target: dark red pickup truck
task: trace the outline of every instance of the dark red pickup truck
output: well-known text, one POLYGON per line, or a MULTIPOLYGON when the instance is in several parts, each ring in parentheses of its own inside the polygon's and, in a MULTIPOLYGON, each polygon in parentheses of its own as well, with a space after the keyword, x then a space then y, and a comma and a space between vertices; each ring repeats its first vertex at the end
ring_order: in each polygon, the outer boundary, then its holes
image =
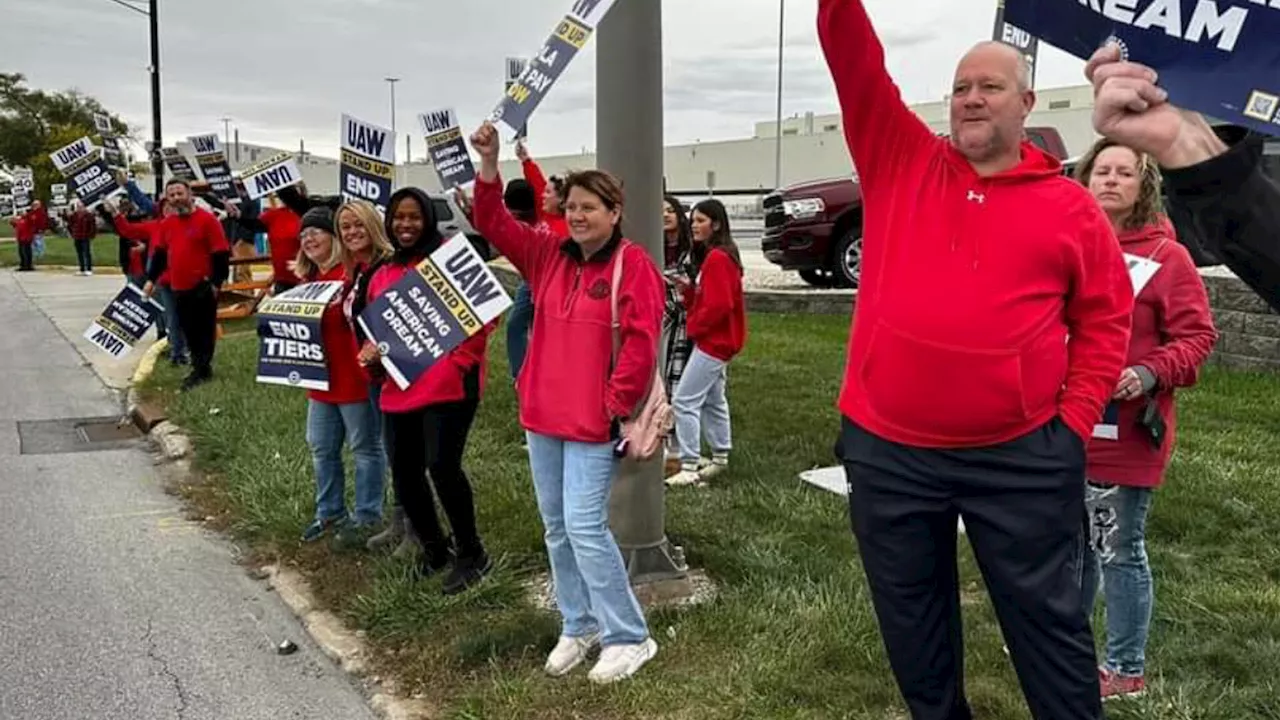
MULTIPOLYGON (((778 190, 764 198, 765 227, 762 249, 766 259, 786 270, 797 270, 805 281, 819 287, 857 287, 861 265, 862 199, 856 176, 799 183, 778 190)), ((1038 146, 1062 160, 1068 159, 1065 144, 1056 129, 1047 126, 1026 129, 1027 137, 1038 146)))

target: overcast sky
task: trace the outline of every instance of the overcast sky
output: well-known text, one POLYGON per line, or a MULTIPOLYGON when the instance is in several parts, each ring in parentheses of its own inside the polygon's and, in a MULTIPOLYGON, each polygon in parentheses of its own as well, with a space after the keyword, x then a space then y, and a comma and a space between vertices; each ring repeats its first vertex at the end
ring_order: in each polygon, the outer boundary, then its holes
MULTIPOLYGON (((304 138, 309 151, 334 156, 341 112, 389 126, 388 75, 396 76, 397 130, 413 130, 413 157, 420 158, 423 144, 416 130, 416 113, 453 105, 467 128, 488 114, 501 96, 505 56, 533 55, 572 2, 566 0, 250 0, 167 0, 160 2, 165 143, 193 134, 224 130, 219 118, 230 116, 243 141, 293 148, 304 138)), ((666 144, 750 137, 754 122, 773 118, 775 111, 778 0, 664 0, 666 144)), ((34 88, 76 88, 95 96, 149 139, 148 20, 107 0, 0 0, 0 70, 23 72, 34 88)), ((909 102, 939 100, 949 85, 955 62, 968 46, 991 35, 995 0, 865 0, 887 50, 889 68, 909 102)), ((531 149, 542 156, 594 149, 594 39, 552 90, 531 120, 531 149)), ((816 40, 816 0, 786 0, 783 115, 834 112, 834 92, 816 40)), ((1037 87, 1082 84, 1082 62, 1042 45, 1037 87)))

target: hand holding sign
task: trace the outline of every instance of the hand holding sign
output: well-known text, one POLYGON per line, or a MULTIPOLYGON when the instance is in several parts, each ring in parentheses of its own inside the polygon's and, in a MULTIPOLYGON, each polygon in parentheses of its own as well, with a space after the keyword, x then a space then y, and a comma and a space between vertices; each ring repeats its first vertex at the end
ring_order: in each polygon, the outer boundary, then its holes
POLYGON ((1093 84, 1095 96, 1093 124, 1098 133, 1116 142, 1153 156, 1163 168, 1178 168, 1194 164, 1225 151, 1225 147, 1200 114, 1183 110, 1169 103, 1167 93, 1156 85, 1157 76, 1154 70, 1141 64, 1121 60, 1121 49, 1114 44, 1108 44, 1093 54, 1085 67, 1085 76, 1093 84))
POLYGON ((470 140, 473 148, 483 161, 497 161, 499 150, 499 137, 496 127, 487 119, 472 135, 470 140))

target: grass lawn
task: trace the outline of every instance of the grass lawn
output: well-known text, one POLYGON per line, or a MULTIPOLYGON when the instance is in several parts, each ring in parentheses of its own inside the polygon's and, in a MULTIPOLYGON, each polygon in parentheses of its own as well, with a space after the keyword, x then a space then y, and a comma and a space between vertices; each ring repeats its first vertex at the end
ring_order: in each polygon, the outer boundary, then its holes
MULTIPOLYGON (((73 240, 68 237, 45 235, 45 255, 35 261, 36 267, 45 266, 62 266, 77 267, 78 263, 73 240)), ((118 258, 119 242, 117 236, 99 233, 92 242, 92 253, 95 269, 119 268, 118 258)), ((0 267, 16 267, 18 263, 18 248, 16 242, 0 243, 0 267)), ((0 227, 0 237, 4 236, 4 227, 0 227)))
MULTIPOLYGON (((219 346, 216 381, 187 396, 171 395, 180 375, 163 365, 147 389, 164 397, 176 421, 194 435, 200 465, 214 479, 188 492, 193 503, 255 551, 256 559, 294 562, 311 575, 322 600, 386 649, 377 671, 398 673, 454 718, 672 718, 707 720, 718 718, 905 718, 904 710, 888 670, 841 498, 801 484, 796 472, 830 462, 838 418, 833 406, 843 363, 846 317, 754 315, 749 348, 730 373, 737 448, 733 469, 711 487, 668 492, 668 533, 685 548, 691 566, 705 568, 720 586, 720 597, 700 608, 649 613, 660 654, 633 681, 614 687, 593 687, 583 669, 560 681, 544 677, 540 667, 559 630, 556 619, 526 603, 521 583, 547 564, 499 332, 490 353, 490 384, 470 442, 467 466, 475 484, 480 527, 499 567, 492 578, 462 598, 443 598, 437 580, 412 583, 406 566, 380 557, 298 546, 297 536, 311 517, 314 486, 303 432, 305 400, 302 392, 253 383, 257 349, 252 334, 229 338, 219 346)), ((1280 377, 1209 371, 1199 388, 1182 395, 1183 431, 1167 487, 1159 493, 1148 528, 1158 593, 1149 659, 1151 690, 1144 699, 1110 704, 1109 717, 1214 720, 1276 719, 1280 678, 1280 377)), ((978 718, 1020 720, 1028 715, 968 548, 961 551, 965 591, 968 689, 978 718)))

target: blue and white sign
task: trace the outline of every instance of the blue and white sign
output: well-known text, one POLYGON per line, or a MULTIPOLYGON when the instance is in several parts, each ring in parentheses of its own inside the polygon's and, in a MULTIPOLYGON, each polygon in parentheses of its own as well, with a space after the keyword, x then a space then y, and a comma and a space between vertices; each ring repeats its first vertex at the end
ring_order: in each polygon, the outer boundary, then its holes
POLYGON ((67 180, 70 189, 86 208, 92 208, 111 195, 123 192, 106 162, 101 149, 94 146, 88 137, 83 137, 50 154, 56 168, 67 180))
POLYGON ((511 299, 465 235, 459 233, 439 248, 392 287, 372 301, 358 319, 364 332, 378 345, 384 368, 401 389, 407 388, 446 354, 485 326, 512 305, 511 299))
POLYGON ((1159 74, 1159 84, 1168 91, 1171 103, 1271 135, 1280 135, 1280 0, 1005 0, 1005 20, 1084 60, 1110 39, 1120 45, 1124 58, 1152 67, 1159 74))
POLYGON ((394 176, 394 135, 390 130, 343 114, 341 121, 341 147, 339 189, 344 200, 359 199, 368 201, 380 209, 383 213, 387 212, 394 176))
POLYGON ((149 330, 163 315, 164 307, 156 301, 146 296, 140 288, 133 284, 128 284, 108 304, 101 314, 90 326, 83 337, 102 350, 117 359, 127 355, 149 330))
POLYGON ((453 109, 443 109, 420 114, 419 119, 431 160, 443 189, 448 190, 456 187, 472 185, 476 177, 476 172, 455 113, 453 109))
POLYGON ((190 137, 196 162, 214 194, 225 202, 235 204, 240 200, 225 152, 217 133, 190 137))
POLYGON ((321 391, 329 390, 329 373, 322 333, 322 323, 325 310, 342 293, 343 283, 335 281, 324 281, 303 284, 266 300, 258 308, 259 357, 257 381, 266 384, 275 384, 321 391))

